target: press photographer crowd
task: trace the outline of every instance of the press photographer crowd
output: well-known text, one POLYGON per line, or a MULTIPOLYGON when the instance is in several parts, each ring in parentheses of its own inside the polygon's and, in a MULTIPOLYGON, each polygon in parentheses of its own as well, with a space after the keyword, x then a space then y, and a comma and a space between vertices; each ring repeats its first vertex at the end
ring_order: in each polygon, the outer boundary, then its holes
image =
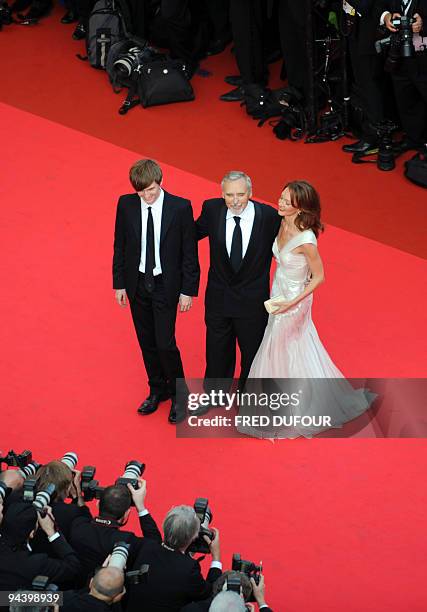
POLYGON ((81 471, 77 469, 78 458, 75 452, 68 452, 60 459, 41 465, 32 459, 32 454, 29 450, 18 454, 11 450, 0 459, 0 610, 36 612, 45 610, 59 602, 62 612, 115 610, 146 612, 203 612, 236 612, 259 609, 268 612, 262 565, 243 559, 240 554, 233 554, 231 570, 222 572, 219 530, 210 526, 213 516, 206 498, 197 498, 193 506, 184 505, 174 506, 163 520, 163 536, 145 504, 147 489, 143 475, 146 465, 133 459, 127 463, 121 476, 108 486, 102 486, 95 478, 96 467, 84 466, 81 471), (142 536, 124 529, 131 512, 137 513, 142 536), (209 554, 212 560, 207 576, 203 577, 199 561, 209 554))
MULTIPOLYGON (((77 55, 94 67, 106 70, 114 90, 128 89, 128 95, 118 111, 123 115, 140 103, 143 107, 194 100, 191 78, 196 74, 210 76, 199 66, 204 57, 222 52, 231 43, 239 74, 228 75, 224 81, 233 88, 219 97, 225 103, 240 103, 249 115, 262 125, 268 122, 277 138, 319 143, 354 134, 359 140, 342 147, 354 163, 375 162, 380 170, 389 171, 395 169, 395 157, 407 151, 415 151, 415 156, 404 164, 406 177, 424 188, 427 183, 427 0, 209 0, 65 0, 62 24, 75 24, 72 38, 86 41, 86 55, 77 55), (269 88, 269 65, 275 61, 282 61, 281 77, 285 86, 273 90, 269 88)), ((50 13, 54 0, 15 0, 11 5, 1 0, 0 24, 35 25, 50 13)))

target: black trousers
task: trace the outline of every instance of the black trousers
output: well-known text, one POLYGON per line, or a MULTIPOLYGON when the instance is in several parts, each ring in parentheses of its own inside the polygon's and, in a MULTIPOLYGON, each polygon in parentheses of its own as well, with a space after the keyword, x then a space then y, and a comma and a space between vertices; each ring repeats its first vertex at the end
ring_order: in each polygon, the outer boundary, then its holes
POLYGON ((175 397, 176 391, 176 378, 185 378, 179 350, 176 344, 175 333, 175 328, 177 309, 177 304, 172 306, 167 302, 162 276, 155 276, 155 286, 152 294, 147 291, 144 284, 144 275, 140 273, 138 283, 136 295, 129 300, 133 321, 148 377, 149 384, 151 393, 160 394, 167 393, 175 397))
POLYGON ((398 70, 392 76, 397 106, 404 130, 410 142, 418 148, 427 142, 427 51, 424 52, 416 53, 414 57, 402 59, 398 70))
POLYGON ((205 315, 205 321, 207 329, 206 340, 206 367, 205 378, 214 379, 229 379, 234 377, 236 361, 236 342, 238 343, 241 355, 241 370, 239 378, 239 386, 242 387, 248 376, 252 362, 261 343, 264 333, 268 318, 268 314, 263 312, 257 313, 251 317, 241 318, 227 317, 207 309, 205 315))
POLYGON ((309 80, 309 65, 306 42, 307 37, 306 24, 306 3, 302 0, 279 0, 279 25, 281 44, 288 80, 288 85, 297 89, 307 98, 308 94, 309 80))
POLYGON ((371 124, 380 122, 384 119, 385 113, 384 104, 385 80, 386 76, 384 72, 384 61, 381 55, 363 55, 358 52, 358 42, 356 37, 350 37, 348 44, 354 80, 354 88, 362 106, 365 116, 362 127, 363 133, 361 137, 369 142, 376 139, 376 134, 371 124))
POLYGON ((267 65, 263 42, 263 28, 265 7, 263 5, 263 0, 230 0, 230 16, 236 59, 239 71, 245 84, 254 83, 264 85, 267 83, 268 76, 267 65))

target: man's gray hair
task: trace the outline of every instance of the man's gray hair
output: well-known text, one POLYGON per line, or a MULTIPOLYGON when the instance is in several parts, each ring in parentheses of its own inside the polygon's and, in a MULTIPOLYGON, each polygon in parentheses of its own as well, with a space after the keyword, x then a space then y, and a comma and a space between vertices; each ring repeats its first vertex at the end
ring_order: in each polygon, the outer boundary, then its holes
POLYGON ((176 550, 181 550, 188 547, 198 533, 200 528, 200 522, 193 507, 184 505, 180 505, 172 508, 167 514, 163 523, 164 541, 166 545, 176 550))
POLYGON ((250 194, 252 193, 252 183, 251 179, 248 175, 241 171, 229 171, 223 178, 221 182, 221 187, 224 192, 224 186, 225 182, 230 181, 234 181, 238 180, 243 179, 245 180, 247 185, 247 189, 250 194))
POLYGON ((224 591, 215 596, 209 608, 209 612, 246 612, 246 606, 243 600, 236 592, 230 591, 224 591))

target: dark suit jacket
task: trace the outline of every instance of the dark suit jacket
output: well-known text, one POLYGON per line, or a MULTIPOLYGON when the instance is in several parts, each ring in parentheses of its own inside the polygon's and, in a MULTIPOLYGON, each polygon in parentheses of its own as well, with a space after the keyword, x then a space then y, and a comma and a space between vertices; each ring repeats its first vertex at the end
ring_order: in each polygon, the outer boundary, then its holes
POLYGON ((138 569, 144 564, 150 564, 147 581, 135 586, 129 586, 126 612, 178 612, 184 605, 193 601, 206 599, 212 591, 212 583, 222 574, 221 570, 214 568, 209 570, 206 581, 202 576, 199 563, 188 555, 184 555, 179 552, 169 550, 159 543, 152 540, 145 539, 142 543, 133 569, 138 569))
POLYGON ((62 588, 77 577, 81 568, 79 560, 74 551, 62 535, 49 544, 56 558, 52 558, 45 554, 32 553, 28 550, 21 550, 15 551, 0 541, 0 590, 8 590, 13 591, 19 588, 31 588, 32 580, 38 575, 48 576, 51 582, 62 588))
MULTIPOLYGON (((210 605, 214 598, 210 597, 209 599, 198 602, 194 602, 187 605, 182 608, 180 612, 209 612, 210 605)), ((273 612, 272 609, 266 606, 261 609, 261 612, 273 612)))
POLYGON ((382 13, 378 9, 376 0, 350 0, 350 4, 359 12, 361 16, 356 18, 354 29, 352 35, 357 42, 356 50, 359 55, 376 55, 375 42, 379 37, 380 17, 382 13))
MULTIPOLYGON (((68 542, 70 538, 72 525, 75 519, 83 517, 90 521, 92 518, 89 508, 85 506, 81 507, 73 503, 66 503, 61 501, 51 503, 52 513, 59 531, 63 534, 68 542)), ((43 530, 38 529, 32 541, 31 545, 33 552, 44 553, 48 554, 52 556, 51 546, 46 535, 43 530)))
POLYGON ((210 265, 205 300, 206 310, 217 312, 227 317, 240 317, 251 316, 264 310, 263 302, 269 298, 270 278, 270 270, 272 255, 272 246, 279 229, 281 220, 276 210, 265 204, 254 202, 255 214, 252 232, 247 251, 240 268, 236 274, 232 269, 226 247, 226 217, 227 209, 224 199, 216 198, 204 202, 201 215, 196 222, 197 236, 199 240, 208 236, 210 247, 210 265))
MULTIPOLYGON (((160 256, 163 280, 168 300, 171 306, 177 303, 180 293, 190 296, 196 296, 198 291, 200 272, 197 254, 197 246, 194 221, 190 201, 170 194, 165 191, 162 214, 160 246, 160 256)), ((140 197, 136 194, 120 196, 117 208, 114 243, 113 270, 113 289, 125 289, 130 299, 134 297, 136 292, 141 254, 141 233, 142 229, 140 197)))
POLYGON ((144 538, 138 537, 132 532, 119 530, 119 527, 102 525, 84 517, 78 518, 73 522, 71 531, 70 542, 78 555, 81 562, 82 568, 81 580, 78 584, 79 587, 86 583, 88 577, 92 576, 96 568, 101 566, 105 559, 112 551, 114 544, 120 541, 124 541, 131 544, 129 555, 128 567, 132 564, 137 554, 141 543, 146 538, 150 538, 161 543, 161 535, 154 520, 149 514, 139 518, 141 528, 144 538))
POLYGON ((118 612, 122 609, 119 603, 112 606, 98 599, 91 595, 86 591, 65 591, 63 597, 63 604, 60 608, 61 612, 118 612))

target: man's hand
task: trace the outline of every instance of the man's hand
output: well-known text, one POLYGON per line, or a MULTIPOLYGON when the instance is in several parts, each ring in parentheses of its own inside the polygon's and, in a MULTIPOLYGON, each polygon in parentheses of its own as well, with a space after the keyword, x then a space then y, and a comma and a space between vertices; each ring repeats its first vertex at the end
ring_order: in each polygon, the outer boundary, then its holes
POLYGON ((126 294, 126 290, 124 289, 117 289, 115 292, 115 298, 117 302, 120 306, 125 307, 127 304, 126 294))
POLYGON ((412 24, 412 28, 413 32, 417 34, 422 30, 423 26, 423 21, 421 16, 417 13, 413 16, 415 20, 416 21, 412 24))
POLYGON ((40 526, 46 534, 48 538, 56 533, 55 524, 54 518, 52 514, 52 509, 50 506, 46 506, 47 513, 43 518, 39 513, 37 519, 40 526))
POLYGON ((133 501, 138 512, 145 510, 145 499, 147 491, 146 481, 142 478, 138 478, 138 482, 139 486, 136 490, 129 482, 128 484, 128 488, 131 494, 133 501))
POLYGON ((257 585, 253 577, 252 579, 251 577, 250 581, 252 585, 252 590, 255 598, 259 606, 264 605, 265 605, 265 584, 264 577, 261 573, 260 578, 259 585, 257 585))
POLYGON ((191 296, 187 296, 183 294, 180 294, 179 301, 180 312, 185 312, 189 310, 191 308, 192 304, 192 298, 191 296))
POLYGON ((81 507, 85 505, 82 493, 81 486, 81 471, 77 470, 73 470, 73 479, 70 493, 72 498, 77 500, 77 505, 81 507))
POLYGON ((390 14, 392 13, 387 13, 384 18, 384 23, 387 29, 391 31, 392 32, 398 32, 397 28, 394 27, 392 23, 393 19, 397 19, 401 17, 400 13, 396 13, 390 14))
POLYGON ((215 535, 212 541, 208 536, 204 536, 204 538, 208 545, 212 556, 212 560, 215 561, 220 561, 220 544, 219 533, 218 529, 214 528, 212 531, 216 534, 215 535))

